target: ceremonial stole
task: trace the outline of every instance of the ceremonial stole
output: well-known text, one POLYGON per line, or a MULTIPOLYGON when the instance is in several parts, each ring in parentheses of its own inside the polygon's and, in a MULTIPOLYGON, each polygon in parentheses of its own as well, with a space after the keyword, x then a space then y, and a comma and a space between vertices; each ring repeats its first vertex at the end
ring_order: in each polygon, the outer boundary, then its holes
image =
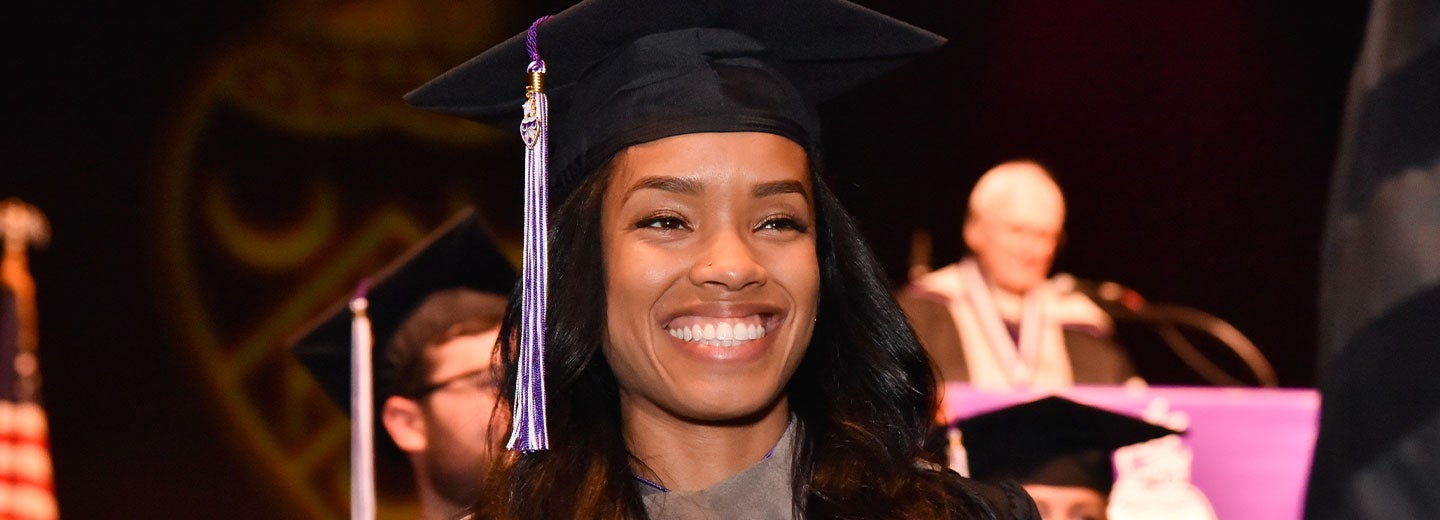
POLYGON ((961 261, 955 268, 955 285, 959 293, 949 304, 952 316, 956 319, 972 383, 977 387, 995 389, 1034 388, 1064 388, 1074 383, 1060 325, 1051 312, 1051 300, 1044 285, 1025 294, 1020 315, 1018 340, 1011 335, 976 261, 972 257, 961 261))

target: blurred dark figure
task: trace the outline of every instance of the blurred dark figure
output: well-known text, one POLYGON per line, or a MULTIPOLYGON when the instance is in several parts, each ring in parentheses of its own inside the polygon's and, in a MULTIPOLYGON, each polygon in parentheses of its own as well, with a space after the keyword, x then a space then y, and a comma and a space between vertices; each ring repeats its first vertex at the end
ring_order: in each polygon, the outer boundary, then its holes
MULTIPOLYGON (((498 335, 508 302, 503 294, 514 284, 517 273, 497 249, 483 221, 468 207, 392 263, 369 278, 366 311, 375 344, 371 377, 374 388, 372 409, 381 428, 375 428, 375 488, 388 497, 407 501, 412 495, 418 503, 418 519, 430 520, 454 519, 473 503, 494 459, 503 455, 501 448, 509 414, 498 388, 502 376, 495 358, 498 335)), ((348 298, 333 305, 292 344, 291 349, 332 398, 347 411, 354 410, 352 399, 353 312, 348 298)))
POLYGON ((1322 397, 1320 426, 1306 504, 1307 519, 1433 518, 1440 507, 1440 385, 1434 376, 1440 372, 1440 2, 1429 0, 1377 0, 1372 3, 1365 39, 1353 75, 1331 196, 1321 268, 1319 387, 1322 397))

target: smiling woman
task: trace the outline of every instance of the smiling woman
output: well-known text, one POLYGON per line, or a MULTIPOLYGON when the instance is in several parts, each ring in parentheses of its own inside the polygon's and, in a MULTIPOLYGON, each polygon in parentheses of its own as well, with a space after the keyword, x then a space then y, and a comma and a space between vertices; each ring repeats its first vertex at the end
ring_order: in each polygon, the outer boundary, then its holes
MULTIPOLYGON (((692 438, 688 425, 694 422, 754 421, 772 439, 778 439, 789 421, 782 390, 804 354, 815 318, 820 283, 807 164, 803 148, 783 137, 762 133, 700 133, 670 137, 629 148, 616 156, 601 218, 607 298, 607 340, 604 353, 621 386, 622 411, 628 428, 631 447, 642 454, 657 430, 672 431, 678 438, 692 438), (676 331, 690 331, 689 338, 678 336, 676 331)), ((668 486, 701 489, 714 482, 695 482, 668 486)), ((774 444, 763 440, 750 451, 767 452, 774 444)), ((651 458, 680 461, 687 454, 651 458)))
POLYGON ((936 409, 936 386, 928 363, 859 231, 820 177, 820 130, 813 103, 880 74, 944 41, 932 34, 844 1, 591 0, 578 4, 427 84, 406 98, 416 106, 506 127, 520 123, 519 106, 530 106, 526 139, 537 144, 536 123, 545 124, 543 99, 518 97, 508 80, 523 68, 546 71, 551 112, 548 153, 535 153, 550 172, 545 188, 558 204, 550 209, 544 281, 544 364, 530 366, 527 333, 537 310, 516 294, 501 337, 511 402, 525 402, 532 388, 522 378, 543 369, 540 422, 517 421, 519 455, 496 466, 474 514, 479 518, 1035 518, 1034 506, 1019 488, 979 484, 919 458, 921 445, 936 409))

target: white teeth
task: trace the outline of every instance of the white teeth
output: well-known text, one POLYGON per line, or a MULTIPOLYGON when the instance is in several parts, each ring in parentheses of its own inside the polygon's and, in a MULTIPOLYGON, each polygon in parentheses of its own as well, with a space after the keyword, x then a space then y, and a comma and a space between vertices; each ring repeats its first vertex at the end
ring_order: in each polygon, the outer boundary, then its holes
POLYGON ((696 324, 688 327, 674 328, 667 328, 667 333, 676 338, 685 341, 701 342, 708 345, 724 347, 731 347, 741 343, 765 337, 765 328, 762 324, 739 323, 724 321, 718 323, 696 324))

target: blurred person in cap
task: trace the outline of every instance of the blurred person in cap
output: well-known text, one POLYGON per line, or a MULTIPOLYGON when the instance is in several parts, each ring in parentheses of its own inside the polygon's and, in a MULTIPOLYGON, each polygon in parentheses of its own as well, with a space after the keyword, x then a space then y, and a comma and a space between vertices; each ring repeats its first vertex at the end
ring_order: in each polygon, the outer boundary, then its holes
POLYGON ((499 384, 503 376, 493 358, 506 303, 505 297, 462 287, 441 290, 429 295, 399 329, 386 351, 387 360, 396 370, 395 391, 385 399, 381 419, 390 437, 407 455, 415 473, 416 488, 425 520, 454 518, 478 499, 478 490, 494 456, 499 452, 509 414, 499 401, 499 384))
MULTIPOLYGON (((1042 398, 979 414, 950 423, 950 443, 959 442, 960 446, 950 446, 949 465, 977 480, 994 483, 1018 482, 1034 500, 1043 520, 1106 520, 1110 494, 1116 478, 1112 454, 1118 449, 1180 432, 1133 417, 1056 396, 1042 398)), ((933 450, 939 460, 948 460, 939 450, 933 450)), ((945 442, 932 442, 931 447, 941 446, 945 442)))
MULTIPOLYGON (((517 275, 496 249, 481 221, 471 210, 462 211, 404 256, 374 276, 365 296, 376 343, 375 359, 377 416, 387 434, 376 446, 380 470, 376 480, 392 483, 401 471, 387 472, 386 458, 398 450, 409 465, 420 519, 455 519, 478 499, 478 490, 501 449, 509 409, 499 400, 500 365, 495 361, 497 339, 507 304, 506 296, 517 275)), ((348 407, 350 397, 351 313, 346 301, 338 305, 291 347, 337 402, 348 407)), ((396 481, 391 488, 409 488, 396 481)))
POLYGON ((959 261, 916 278, 898 293, 899 300, 943 381, 967 382, 979 388, 1000 390, 1023 388, 1057 389, 1077 384, 1119 384, 1139 380, 1126 352, 1112 339, 1113 323, 1109 316, 1085 294, 1075 290, 1073 277, 1064 274, 1049 276, 1063 233, 1066 204, 1058 184, 1043 166, 1029 159, 1003 162, 982 174, 970 194, 962 235, 970 254, 959 261))
POLYGON ((515 404, 510 444, 520 453, 488 480, 475 513, 480 518, 1034 518, 1034 507, 1020 489, 976 483, 921 458, 921 446, 936 408, 934 375, 854 223, 822 180, 818 103, 942 45, 943 38, 851 3, 837 0, 788 1, 588 0, 547 19, 406 95, 412 105, 520 132, 527 146, 528 202, 523 287, 501 334, 508 400, 515 404), (525 70, 543 74, 524 89, 525 70))

